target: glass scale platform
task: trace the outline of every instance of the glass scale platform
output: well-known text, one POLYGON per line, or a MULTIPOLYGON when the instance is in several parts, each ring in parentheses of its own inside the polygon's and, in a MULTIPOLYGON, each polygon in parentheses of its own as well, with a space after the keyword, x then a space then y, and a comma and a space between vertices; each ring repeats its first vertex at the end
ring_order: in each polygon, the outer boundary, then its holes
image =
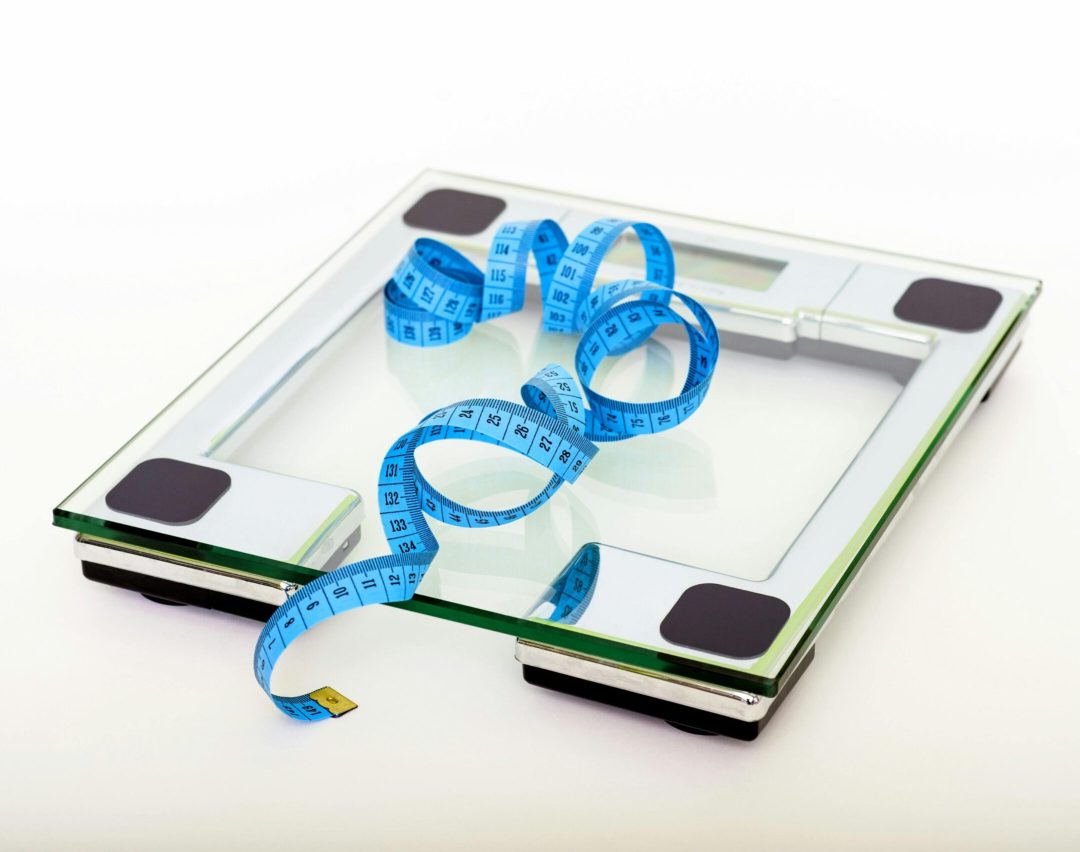
MULTIPOLYGON (((551 218, 572 237, 597 217, 618 217, 657 225, 673 244, 680 290, 707 306, 721 336, 721 351, 707 400, 679 429, 606 445, 578 482, 562 488, 544 508, 517 523, 489 530, 435 525, 442 548, 414 598, 397 606, 517 636, 517 655, 529 682, 653 715, 689 730, 754 738, 812 658, 815 638, 903 504, 1015 354, 1041 283, 1030 279, 451 174, 427 171, 413 182, 59 506, 54 523, 77 532, 76 551, 87 577, 171 602, 201 605, 265 620, 296 587, 342 564, 388 552, 374 505, 380 458, 388 446, 427 413, 463 398, 486 396, 515 400, 523 381, 551 361, 572 367, 577 336, 541 332, 539 282, 532 269, 524 310, 476 327, 461 341, 436 349, 410 348, 385 334, 382 289, 413 240, 426 235, 450 244, 482 268, 493 234, 506 221, 551 218), (555 603, 571 582, 579 591, 572 611, 555 603)), ((516 505, 542 489, 549 474, 525 458, 482 444, 442 442, 417 453, 426 476, 452 499, 484 509, 516 505)), ((638 402, 671 397, 685 374, 688 350, 682 331, 659 331, 645 346, 603 365, 594 386, 609 396, 638 402)), ((631 230, 608 253, 597 281, 641 277, 642 249, 631 230)))

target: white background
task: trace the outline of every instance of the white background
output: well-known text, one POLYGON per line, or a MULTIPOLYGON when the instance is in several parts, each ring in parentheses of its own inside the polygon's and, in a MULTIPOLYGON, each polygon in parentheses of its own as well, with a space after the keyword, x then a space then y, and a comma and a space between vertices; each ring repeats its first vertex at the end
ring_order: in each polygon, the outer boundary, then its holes
POLYGON ((2 8, 0 26, 0 386, 2 590, 0 602, 0 848, 583 848, 1075 848, 1080 841, 1076 599, 1080 596, 1080 388, 1078 23, 1039 5, 768 4, 768 11, 669 1, 649 6, 589 4, 200 4, 2 8), (249 674, 257 623, 189 608, 171 609, 81 579, 68 532, 49 528, 50 509, 425 165, 1033 275, 1047 282, 1025 346, 993 397, 971 421, 820 639, 817 661, 756 744, 680 734, 661 723, 524 686, 509 638, 398 611, 359 612, 331 622, 298 658, 362 701, 344 721, 300 728, 272 710, 249 674))

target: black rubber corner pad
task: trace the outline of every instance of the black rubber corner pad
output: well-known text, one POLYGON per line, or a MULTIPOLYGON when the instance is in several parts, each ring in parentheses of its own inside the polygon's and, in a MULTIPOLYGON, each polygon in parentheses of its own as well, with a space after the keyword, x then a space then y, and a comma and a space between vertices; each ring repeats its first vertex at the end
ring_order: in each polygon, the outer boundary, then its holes
POLYGON ((506 208, 506 202, 497 197, 451 189, 436 189, 426 193, 402 216, 406 224, 418 228, 461 236, 471 236, 485 231, 506 208))
POLYGON ((231 479, 225 471, 168 458, 153 458, 140 463, 106 494, 106 506, 115 511, 170 525, 184 525, 193 523, 205 515, 231 486, 231 479))
POLYGON ((698 584, 685 591, 661 623, 660 632, 664 639, 671 643, 729 657, 743 659, 761 656, 770 646, 790 616, 790 607, 778 598, 716 584, 698 584))
POLYGON ((925 278, 913 282, 895 305, 893 311, 898 318, 910 322, 962 332, 974 332, 985 328, 1003 300, 1002 294, 993 288, 934 278, 925 278))

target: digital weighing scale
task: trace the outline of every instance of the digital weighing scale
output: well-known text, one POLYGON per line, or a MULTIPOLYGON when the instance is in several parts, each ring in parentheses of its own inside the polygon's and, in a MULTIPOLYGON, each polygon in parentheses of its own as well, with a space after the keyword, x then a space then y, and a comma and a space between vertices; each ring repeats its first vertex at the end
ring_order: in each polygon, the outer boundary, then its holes
MULTIPOLYGON (((524 520, 490 529, 435 525, 441 549, 414 596, 396 606, 513 635, 527 682, 647 713, 689 730, 754 738, 811 660, 817 635, 900 509, 1014 356, 1041 283, 1030 279, 445 173, 426 171, 54 510, 55 524, 73 530, 85 577, 175 603, 193 604, 266 620, 300 588, 339 566, 388 552, 377 511, 381 457, 405 429, 456 400, 480 397, 514 400, 523 381, 549 363, 573 365, 578 335, 543 332, 538 271, 531 267, 523 307, 439 348, 404 345, 384 331, 383 289, 417 238, 437 238, 481 266, 505 223, 552 219, 571 237, 604 216, 649 223, 666 234, 675 255, 678 291, 707 307, 721 344, 707 397, 679 428, 604 446, 581 477, 524 520)), ((454 501, 483 509, 523 502, 542 489, 551 474, 528 459, 482 443, 449 442, 416 451, 426 477, 454 501)), ((689 357, 686 335, 665 327, 628 355, 605 361, 594 379, 605 395, 646 402, 676 394, 689 357)), ((597 282, 642 277, 644 239, 628 228, 607 251, 597 282)))

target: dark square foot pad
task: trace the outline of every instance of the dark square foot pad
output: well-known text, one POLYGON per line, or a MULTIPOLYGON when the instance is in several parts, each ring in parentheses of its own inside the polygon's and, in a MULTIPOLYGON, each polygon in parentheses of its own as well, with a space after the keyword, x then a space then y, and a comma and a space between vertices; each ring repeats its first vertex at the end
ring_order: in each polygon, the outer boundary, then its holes
POLYGON ((926 278, 915 281, 911 284, 894 307, 894 314, 902 320, 962 332, 979 331, 987 325, 1003 299, 1001 293, 991 288, 942 279, 926 278))
POLYGON ((106 496, 106 505, 115 511, 171 525, 181 525, 193 523, 203 517, 230 487, 231 479, 225 471, 168 458, 157 458, 143 461, 130 471, 106 496))
POLYGON ((506 208, 506 202, 500 198, 452 189, 437 189, 428 192, 415 203, 403 216, 405 222, 414 227, 437 231, 454 235, 467 236, 478 234, 487 229, 491 224, 506 208))
POLYGON ((790 607, 778 598, 716 584, 700 584, 687 589, 665 617, 660 627, 661 636, 672 643, 742 660, 759 656, 768 649, 790 616, 790 607))

